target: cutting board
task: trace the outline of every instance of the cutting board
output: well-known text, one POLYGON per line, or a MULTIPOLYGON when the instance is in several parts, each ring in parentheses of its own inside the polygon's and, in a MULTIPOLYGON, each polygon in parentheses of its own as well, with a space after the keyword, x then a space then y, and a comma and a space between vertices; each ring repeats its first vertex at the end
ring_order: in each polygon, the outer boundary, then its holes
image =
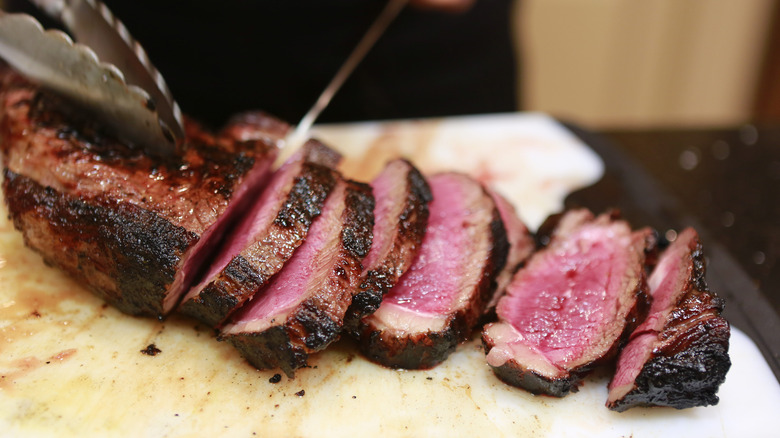
MULTIPOLYGON (((732 368, 719 393, 722 401, 717 406, 684 410, 639 408, 620 414, 605 409, 608 372, 603 369, 588 377, 578 392, 561 399, 533 395, 499 382, 487 366, 477 336, 465 343, 442 365, 426 371, 397 371, 380 367, 362 358, 351 341, 343 339, 310 360, 310 367, 298 371, 294 379, 274 380, 275 371, 258 371, 247 364, 230 345, 218 342, 210 328, 178 315, 163 321, 124 315, 96 298, 55 269, 45 266, 38 255, 25 247, 2 206, 0 213, 0 436, 143 436, 164 437, 215 436, 399 436, 666 437, 670 436, 755 437, 775 435, 776 413, 780 407, 780 387, 751 339, 734 329, 731 344, 732 368)), ((559 210, 567 193, 598 180, 604 164, 590 149, 554 120, 539 114, 510 114, 428 120, 368 123, 317 127, 316 135, 345 154, 344 173, 365 181, 378 172, 386 160, 399 155, 412 159, 425 172, 460 169, 490 183, 514 202, 529 227, 534 228, 550 213, 559 210)))

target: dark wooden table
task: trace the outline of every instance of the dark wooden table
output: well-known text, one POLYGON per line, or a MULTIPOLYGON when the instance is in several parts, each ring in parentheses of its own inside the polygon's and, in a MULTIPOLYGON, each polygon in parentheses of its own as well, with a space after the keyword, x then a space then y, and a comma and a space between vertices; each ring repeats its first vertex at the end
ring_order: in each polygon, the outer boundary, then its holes
POLYGON ((726 129, 687 129, 614 131, 594 133, 572 127, 601 157, 606 163, 606 176, 595 185, 574 194, 566 201, 570 205, 584 205, 593 209, 620 208, 628 219, 637 226, 651 225, 662 232, 691 225, 700 231, 708 261, 708 279, 711 288, 727 300, 726 317, 755 340, 780 381, 780 126, 763 126, 745 125, 726 129))
POLYGON ((648 131, 644 132, 610 132, 604 133, 613 143, 639 162, 647 171, 679 200, 687 213, 696 216, 715 238, 727 248, 769 301, 776 312, 780 313, 780 126, 759 128, 751 124, 732 129, 648 131))

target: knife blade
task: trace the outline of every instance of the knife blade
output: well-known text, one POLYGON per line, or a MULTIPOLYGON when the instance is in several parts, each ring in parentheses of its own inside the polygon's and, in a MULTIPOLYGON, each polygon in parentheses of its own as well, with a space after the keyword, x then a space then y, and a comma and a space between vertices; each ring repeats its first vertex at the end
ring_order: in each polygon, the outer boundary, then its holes
POLYGON ((389 0, 386 5, 374 21, 315 102, 299 122, 294 130, 290 131, 281 144, 281 149, 276 162, 277 166, 282 163, 289 157, 304 143, 308 140, 310 129, 320 114, 325 109, 339 89, 385 31, 407 4, 409 0, 389 0))

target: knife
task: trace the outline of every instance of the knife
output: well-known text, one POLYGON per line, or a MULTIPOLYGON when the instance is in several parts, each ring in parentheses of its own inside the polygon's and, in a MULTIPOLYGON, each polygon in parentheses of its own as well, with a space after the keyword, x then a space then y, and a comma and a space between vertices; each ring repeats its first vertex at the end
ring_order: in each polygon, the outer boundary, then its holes
POLYGON ((308 140, 310 129, 318 117, 330 102, 333 97, 356 67, 362 60, 408 2, 408 0, 389 0, 386 5, 371 25, 313 105, 299 122, 294 130, 290 131, 281 144, 281 149, 276 162, 277 166, 282 163, 290 156, 304 143, 308 140))
POLYGON ((180 112, 160 74, 154 69, 144 51, 130 36, 126 29, 101 2, 90 0, 37 0, 33 2, 50 15, 64 23, 80 43, 73 43, 70 37, 59 31, 45 31, 35 19, 27 15, 0 13, 0 55, 18 71, 90 111, 100 118, 124 141, 144 148, 151 155, 170 156, 179 151, 183 143, 184 132, 180 112))

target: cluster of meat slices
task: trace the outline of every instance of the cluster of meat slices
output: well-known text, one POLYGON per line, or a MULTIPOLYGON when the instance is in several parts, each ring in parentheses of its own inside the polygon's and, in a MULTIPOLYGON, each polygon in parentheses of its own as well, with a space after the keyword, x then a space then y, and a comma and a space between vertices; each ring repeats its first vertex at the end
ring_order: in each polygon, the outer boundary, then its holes
POLYGON ((656 241, 649 229, 633 231, 626 222, 607 214, 594 217, 588 210, 572 210, 554 220, 555 225, 546 247, 535 253, 524 268, 515 275, 497 306, 498 321, 485 325, 482 335, 488 363, 501 380, 537 394, 563 396, 576 389, 584 376, 596 366, 613 363, 618 356, 617 370, 609 386, 608 408, 619 412, 635 406, 668 406, 680 409, 718 403, 716 393, 730 366, 728 354, 729 324, 720 316, 724 302, 709 291, 704 281, 704 262, 697 234, 689 227, 663 252, 648 281, 645 273, 655 262, 656 241))
MULTIPOLYGON (((373 339, 367 349, 377 360, 391 366, 419 367, 435 365, 472 333, 492 290, 496 274, 505 264, 508 243, 495 201, 478 182, 462 174, 439 174, 426 179, 408 160, 392 160, 370 185, 347 180, 336 169, 341 156, 316 141, 311 141, 276 170, 272 169, 279 143, 289 126, 258 112, 237 117, 215 136, 188 120, 186 154, 167 161, 151 157, 108 136, 89 118, 7 69, 0 74, 5 197, 11 217, 28 245, 41 253, 48 263, 59 267, 125 313, 163 318, 174 310, 192 316, 219 330, 219 338, 236 346, 247 360, 258 368, 280 368, 290 375, 307 363, 308 356, 326 347, 344 333, 373 339), (398 348, 399 339, 387 337, 405 331, 400 320, 380 328, 371 317, 390 289, 398 293, 419 286, 420 294, 404 313, 416 316, 417 333, 405 333, 409 349, 398 348), (425 359, 399 361, 411 355, 425 359)), ((404 311, 402 306, 388 306, 379 313, 385 317, 404 311)))
POLYGON ((123 312, 162 318, 174 310, 192 316, 219 330, 219 339, 232 343, 252 365, 262 369, 280 368, 291 377, 314 354, 348 332, 369 359, 392 368, 423 369, 439 364, 486 319, 498 319, 483 328, 488 363, 502 380, 534 392, 561 396, 573 390, 587 371, 614 358, 627 341, 610 394, 609 407, 619 410, 636 405, 666 404, 678 407, 695 392, 699 404, 716 402, 715 392, 728 368, 728 326, 719 315, 723 303, 705 289, 700 249, 687 232, 665 253, 650 280, 653 305, 647 291, 645 269, 650 231, 636 231, 614 217, 575 210, 560 218, 547 246, 534 254, 535 242, 509 202, 465 174, 442 173, 424 177, 408 160, 392 160, 370 185, 345 179, 336 169, 341 156, 312 140, 274 172, 277 144, 289 127, 268 115, 253 113, 236 118, 215 135, 188 121, 186 154, 164 162, 113 140, 91 121, 7 69, 0 72, 0 134, 5 169, 3 187, 11 218, 29 246, 123 312), (684 377, 687 387, 673 384, 684 377))

